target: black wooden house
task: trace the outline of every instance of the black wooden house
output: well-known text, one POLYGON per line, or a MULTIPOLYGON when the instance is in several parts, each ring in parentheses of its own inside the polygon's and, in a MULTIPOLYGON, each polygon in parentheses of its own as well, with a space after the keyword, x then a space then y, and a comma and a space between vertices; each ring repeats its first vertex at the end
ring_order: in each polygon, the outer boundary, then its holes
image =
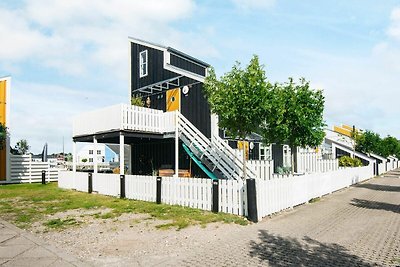
MULTIPOLYGON (((129 37, 131 49, 131 84, 130 89, 132 97, 140 97, 147 107, 164 111, 164 112, 178 110, 207 137, 211 138, 211 118, 210 109, 203 91, 203 83, 207 72, 208 64, 170 47, 166 47, 145 41, 129 37)), ((132 144, 132 159, 139 159, 140 164, 134 164, 132 170, 134 174, 149 174, 154 169, 174 166, 174 138, 166 138, 158 140, 142 140, 140 143, 132 144)), ((203 175, 200 169, 196 168, 195 164, 191 165, 188 155, 183 150, 180 145, 179 162, 180 168, 185 169, 191 168, 194 175, 203 175)))

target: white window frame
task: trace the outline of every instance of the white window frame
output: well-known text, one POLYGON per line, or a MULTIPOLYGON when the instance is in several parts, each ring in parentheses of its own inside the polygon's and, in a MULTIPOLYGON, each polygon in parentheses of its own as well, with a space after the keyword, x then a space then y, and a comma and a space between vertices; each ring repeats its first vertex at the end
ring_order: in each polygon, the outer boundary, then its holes
POLYGON ((144 77, 148 75, 148 50, 144 50, 139 53, 139 74, 140 78, 144 77))
POLYGON ((271 160, 271 145, 265 145, 262 143, 260 143, 259 148, 259 156, 260 160, 271 160))

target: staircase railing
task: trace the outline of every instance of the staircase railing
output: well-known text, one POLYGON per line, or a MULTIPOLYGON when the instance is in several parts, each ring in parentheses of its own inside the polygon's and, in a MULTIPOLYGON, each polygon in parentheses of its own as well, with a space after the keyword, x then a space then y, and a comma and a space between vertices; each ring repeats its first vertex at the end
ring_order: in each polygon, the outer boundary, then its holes
MULTIPOLYGON (((242 172, 243 166, 243 161, 237 157, 233 149, 220 138, 218 136, 214 136, 211 140, 206 137, 188 120, 181 114, 177 112, 177 119, 180 138, 203 163, 212 171, 219 171, 227 178, 232 177, 235 179, 241 179, 243 176, 242 172)), ((248 167, 246 168, 248 176, 254 178, 256 177, 254 171, 248 167)))

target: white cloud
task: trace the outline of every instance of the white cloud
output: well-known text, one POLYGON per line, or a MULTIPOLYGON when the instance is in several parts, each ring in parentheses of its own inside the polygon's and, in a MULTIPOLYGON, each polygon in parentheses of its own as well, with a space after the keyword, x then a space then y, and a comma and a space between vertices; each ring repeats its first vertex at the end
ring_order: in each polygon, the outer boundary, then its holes
POLYGON ((236 7, 243 10, 253 10, 270 8, 270 7, 274 6, 276 1, 274 0, 232 0, 236 7))
POLYGON ((388 36, 395 39, 400 40, 400 7, 393 9, 391 13, 391 24, 387 31, 388 36))
POLYGON ((92 79, 97 75, 105 73, 110 81, 115 80, 118 85, 125 84, 128 93, 129 57, 128 35, 172 46, 197 56, 217 55, 216 51, 207 41, 207 36, 214 34, 208 29, 197 28, 187 33, 176 30, 171 23, 191 18, 197 8, 194 0, 172 0, 168 1, 148 0, 86 0, 42 0, 40 1, 24 1, 20 7, 12 9, 0 6, 0 68, 14 74, 13 78, 11 112, 12 123, 11 127, 13 143, 22 138, 29 140, 36 154, 47 140, 51 152, 59 152, 62 135, 67 142, 71 140, 72 126, 71 117, 82 111, 97 107, 105 106, 120 102, 126 102, 127 96, 120 87, 112 89, 114 93, 109 95, 110 87, 95 87, 100 84, 92 79), (34 67, 43 70, 58 71, 60 77, 76 80, 76 87, 72 88, 56 85, 58 81, 51 77, 40 78, 48 81, 44 85, 34 79, 35 71, 34 67), (81 88, 80 81, 87 80, 88 76, 95 84, 90 88, 81 88), (25 68, 26 63, 33 65, 30 69, 25 68), (28 78, 21 76, 29 73, 28 78))
POLYGON ((316 51, 300 51, 304 60, 303 64, 299 68, 303 70, 306 77, 312 77, 313 86, 320 88, 322 86, 326 100, 325 116, 328 123, 344 123, 375 131, 384 136, 390 134, 400 138, 400 126, 398 122, 400 117, 400 111, 398 107, 398 99, 400 99, 400 57, 400 48, 396 38, 396 29, 400 29, 400 8, 395 8, 391 14, 391 23, 387 26, 387 37, 371 48, 369 55, 362 57, 351 57, 328 54, 316 51))
POLYGON ((44 0, 40 1, 28 1, 20 9, 8 10, 0 7, 0 34, 7 37, 0 42, 0 62, 9 62, 19 63, 27 59, 32 60, 43 66, 56 69, 63 73, 75 75, 84 74, 95 65, 109 70, 112 75, 127 80, 129 51, 127 37, 134 36, 152 40, 161 40, 160 36, 167 36, 174 31, 169 23, 191 17, 196 7, 193 0, 177 0, 165 1, 149 0, 145 1, 105 0, 93 0, 87 1, 73 0, 69 1, 57 0, 44 0))

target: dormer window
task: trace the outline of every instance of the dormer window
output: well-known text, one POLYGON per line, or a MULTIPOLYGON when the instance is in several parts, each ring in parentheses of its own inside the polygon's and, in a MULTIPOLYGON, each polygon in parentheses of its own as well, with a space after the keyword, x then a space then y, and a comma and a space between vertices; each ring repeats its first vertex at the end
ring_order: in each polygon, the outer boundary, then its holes
POLYGON ((145 50, 139 53, 139 66, 140 78, 144 77, 148 75, 148 52, 149 51, 145 50))

